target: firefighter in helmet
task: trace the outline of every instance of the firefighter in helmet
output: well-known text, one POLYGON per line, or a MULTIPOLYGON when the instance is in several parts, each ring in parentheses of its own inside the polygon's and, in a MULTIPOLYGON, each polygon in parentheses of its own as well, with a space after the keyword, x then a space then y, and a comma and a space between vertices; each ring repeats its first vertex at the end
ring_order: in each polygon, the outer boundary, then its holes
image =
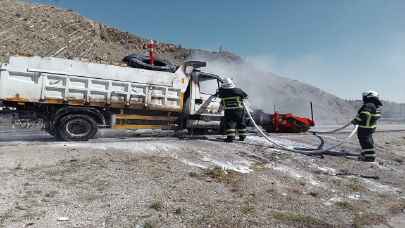
POLYGON ((360 160, 368 162, 374 162, 376 157, 373 138, 372 136, 375 131, 376 127, 377 121, 381 116, 381 111, 380 109, 382 106, 378 93, 374 91, 367 91, 362 94, 363 104, 361 108, 360 108, 356 117, 352 122, 353 124, 358 125, 358 138, 362 149, 359 159, 360 160))
POLYGON ((221 86, 218 91, 218 95, 222 100, 222 105, 225 111, 224 122, 225 131, 227 136, 226 142, 232 142, 235 138, 237 133, 239 136, 239 140, 244 141, 246 137, 246 127, 245 112, 243 104, 243 100, 247 98, 247 94, 241 89, 235 87, 235 85, 230 78, 225 78, 222 82, 221 86))

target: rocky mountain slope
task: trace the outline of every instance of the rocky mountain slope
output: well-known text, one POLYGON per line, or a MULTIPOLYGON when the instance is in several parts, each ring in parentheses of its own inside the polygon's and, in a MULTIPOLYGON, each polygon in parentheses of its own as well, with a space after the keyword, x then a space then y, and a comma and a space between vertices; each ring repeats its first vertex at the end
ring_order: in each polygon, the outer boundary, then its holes
MULTIPOLYGON (((27 1, 3 0, 0 3, 0 62, 6 62, 9 56, 16 55, 20 55, 33 56, 31 55, 62 57, 71 59, 76 58, 93 62, 108 63, 120 63, 124 56, 133 53, 147 52, 147 45, 150 40, 142 38, 130 33, 122 31, 94 21, 84 17, 70 10, 60 9, 53 6, 34 4, 27 1)), ((202 50, 194 50, 182 48, 181 45, 159 42, 156 50, 160 57, 168 59, 178 64, 181 63, 191 55, 193 51, 206 52, 202 50)), ((230 53, 223 52, 221 53, 210 53, 215 57, 216 55, 235 60, 240 58, 230 53)))
MULTIPOLYGON (((121 59, 131 53, 139 53, 146 52, 148 40, 127 32, 123 32, 119 30, 91 20, 69 10, 60 9, 53 6, 37 5, 23 1, 3 0, 0 3, 0 62, 6 62, 9 56, 16 55, 26 55, 53 56, 102 63, 122 64, 121 59)), ((179 45, 159 42, 157 50, 160 57, 168 59, 178 65, 185 60, 193 58, 208 60, 210 66, 209 70, 235 78, 239 84, 249 92, 251 103, 256 107, 272 113, 274 105, 280 112, 292 112, 303 115, 309 115, 309 101, 313 102, 315 106, 315 116, 318 122, 344 122, 351 118, 354 113, 353 105, 345 101, 312 86, 269 73, 259 71, 244 62, 240 57, 228 52, 213 52, 184 48, 179 45)))
MULTIPOLYGON (((59 9, 52 6, 36 5, 19 1, 9 0, 1 0, 0 5, 0 60, 5 61, 10 55, 29 55, 54 56, 68 58, 78 58, 87 59, 90 61, 110 63, 119 62, 127 54, 146 50, 147 40, 126 32, 122 32, 118 30, 96 22, 81 16, 74 12, 67 10, 59 9)), ((187 50, 172 44, 166 44, 160 43, 158 50, 159 53, 178 61, 182 61, 187 55, 187 50)))

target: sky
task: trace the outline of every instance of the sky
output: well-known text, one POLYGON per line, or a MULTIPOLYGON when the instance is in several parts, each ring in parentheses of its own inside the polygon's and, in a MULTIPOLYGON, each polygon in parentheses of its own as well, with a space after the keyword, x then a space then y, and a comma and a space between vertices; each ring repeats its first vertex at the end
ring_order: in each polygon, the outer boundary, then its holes
POLYGON ((221 45, 226 50, 236 53, 264 70, 314 85, 326 91, 346 99, 359 99, 362 91, 371 89, 378 91, 383 99, 405 103, 405 0, 231 0, 207 0, 201 1, 179 0, 160 0, 150 1, 126 0, 32 0, 35 2, 55 4, 63 8, 71 9, 89 18, 150 39, 178 44, 184 47, 217 50, 221 45))

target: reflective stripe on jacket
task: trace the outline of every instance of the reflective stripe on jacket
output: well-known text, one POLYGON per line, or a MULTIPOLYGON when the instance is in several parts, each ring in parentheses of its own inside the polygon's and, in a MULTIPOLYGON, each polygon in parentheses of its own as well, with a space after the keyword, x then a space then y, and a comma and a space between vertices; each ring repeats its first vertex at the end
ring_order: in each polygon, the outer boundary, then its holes
POLYGON ((222 101, 221 101, 223 106, 225 110, 239 109, 243 109, 243 99, 247 98, 247 94, 242 90, 239 88, 234 88, 228 89, 220 88, 218 94, 222 101))
POLYGON ((381 111, 372 103, 367 103, 362 106, 358 112, 358 114, 354 120, 353 119, 353 123, 358 124, 359 128, 372 129, 376 129, 377 120, 381 117, 381 111))
POLYGON ((243 109, 243 105, 241 100, 239 96, 235 97, 228 97, 222 98, 223 105, 225 110, 236 109, 243 109))

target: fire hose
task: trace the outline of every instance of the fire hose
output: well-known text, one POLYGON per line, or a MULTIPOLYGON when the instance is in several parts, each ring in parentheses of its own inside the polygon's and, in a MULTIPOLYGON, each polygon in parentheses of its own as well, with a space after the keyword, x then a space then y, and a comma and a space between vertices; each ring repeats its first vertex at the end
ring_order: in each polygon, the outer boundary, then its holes
POLYGON ((345 129, 351 125, 353 124, 350 122, 345 125, 336 129, 329 131, 309 131, 310 133, 319 134, 333 134, 340 131, 345 129))
MULTIPOLYGON (((250 120, 255 128, 259 133, 262 136, 270 143, 279 149, 295 153, 298 153, 306 155, 323 155, 328 154, 348 156, 356 156, 359 154, 355 154, 340 152, 331 152, 331 149, 332 150, 343 145, 343 144, 347 143, 350 138, 357 132, 358 127, 356 124, 352 131, 346 139, 341 142, 337 144, 324 149, 320 148, 313 149, 309 148, 298 148, 290 146, 284 145, 272 139, 265 133, 263 131, 256 123, 253 118, 246 103, 247 102, 243 102, 243 105, 250 120)), ((329 132, 326 133, 336 132, 346 128, 350 125, 348 123, 347 125, 329 132)), ((316 135, 318 133, 316 132, 311 132, 316 135)))

